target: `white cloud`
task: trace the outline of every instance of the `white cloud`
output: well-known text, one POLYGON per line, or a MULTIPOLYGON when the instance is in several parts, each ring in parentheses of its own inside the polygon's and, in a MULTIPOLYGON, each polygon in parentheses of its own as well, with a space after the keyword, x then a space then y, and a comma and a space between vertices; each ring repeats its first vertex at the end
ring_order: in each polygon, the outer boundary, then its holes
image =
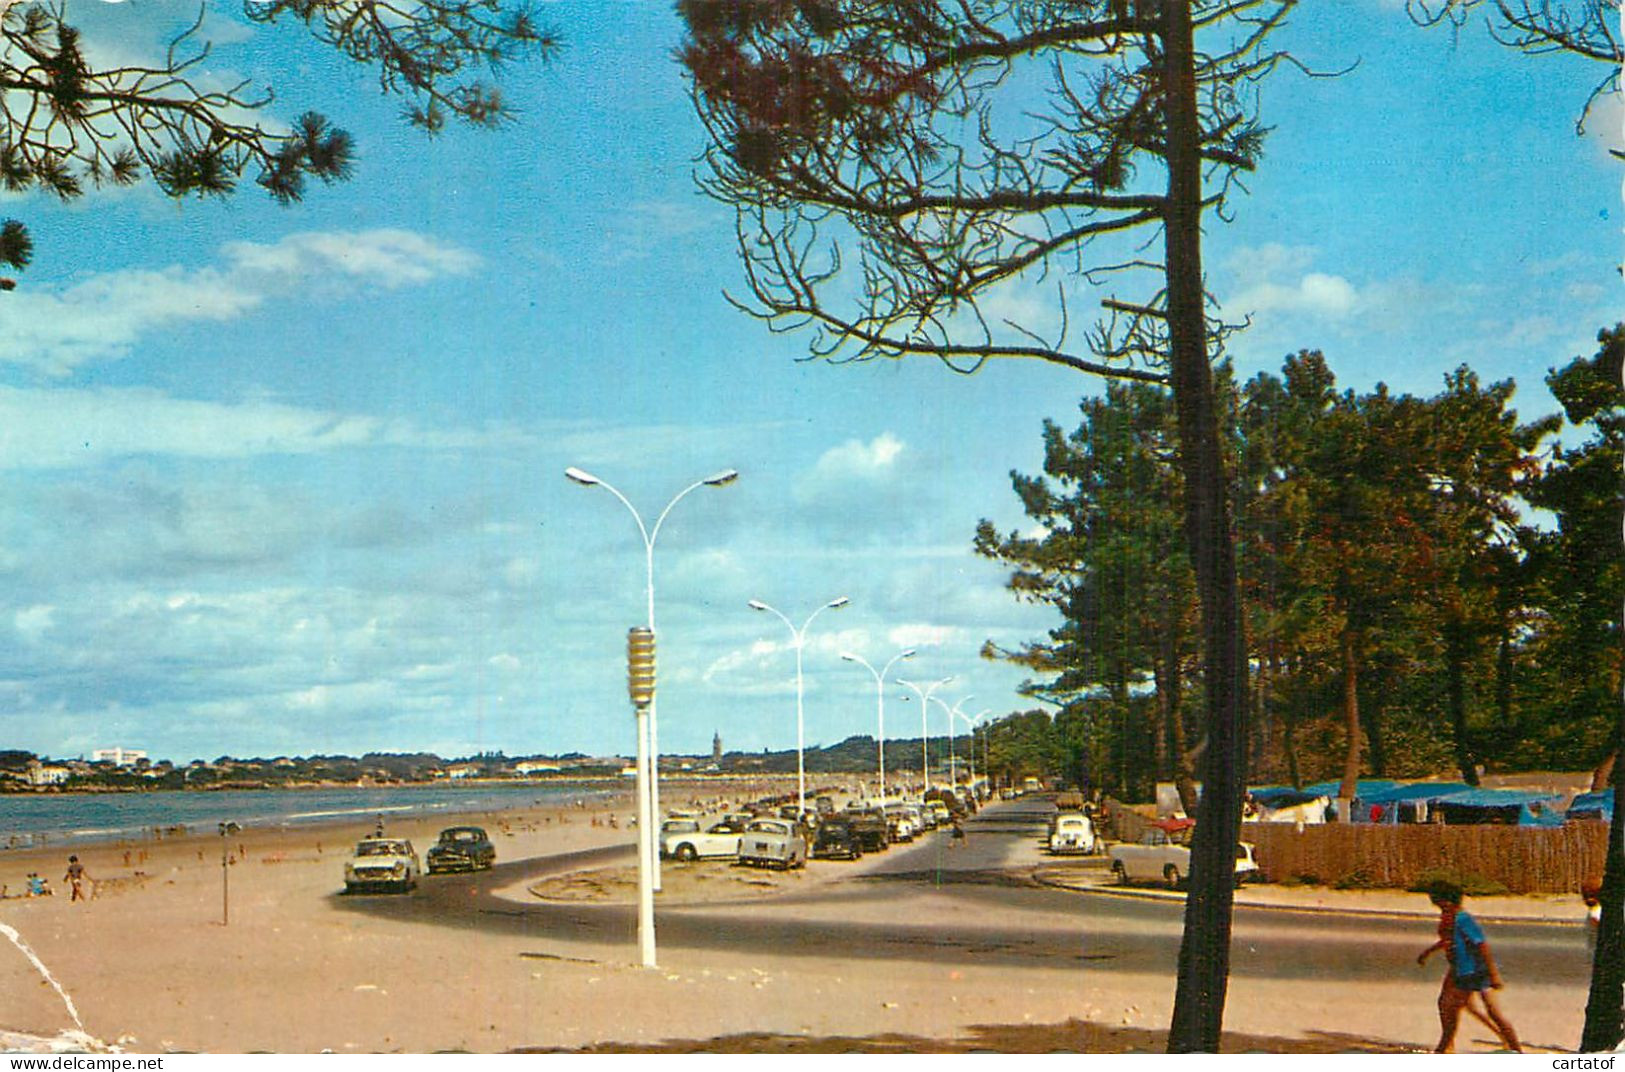
POLYGON ((857 440, 850 440, 825 452, 813 468, 816 475, 823 478, 876 478, 896 471, 898 460, 904 450, 904 444, 889 432, 883 433, 867 443, 857 440))
POLYGON ((529 440, 524 434, 501 428, 472 431, 441 431, 425 429, 404 421, 302 408, 269 402, 225 403, 175 398, 153 389, 28 389, 0 387, 0 470, 32 468, 45 469, 90 465, 121 457, 155 455, 215 459, 314 453, 346 448, 401 446, 446 449, 518 444, 529 440))
POLYGON ((60 287, 28 287, 13 293, 0 308, 0 361, 26 366, 56 377, 66 375, 81 365, 125 357, 146 335, 191 324, 227 322, 247 315, 273 299, 325 294, 342 282, 389 289, 427 281, 439 275, 469 273, 478 262, 472 254, 407 231, 382 229, 364 232, 292 234, 272 245, 234 242, 222 246, 221 263, 207 266, 127 269, 97 275, 60 287))
POLYGON ((888 642, 899 646, 916 648, 939 647, 950 644, 961 637, 960 631, 952 627, 916 623, 894 627, 887 634, 888 642))
POLYGON ((1361 301, 1361 296, 1353 284, 1343 277, 1316 272, 1310 272, 1291 282, 1260 282, 1239 292, 1225 302, 1227 312, 1246 315, 1281 312, 1300 312, 1339 320, 1353 313, 1361 301))
POLYGON ((48 630, 52 627, 56 608, 49 605, 36 605, 16 611, 14 618, 14 626, 18 634, 30 642, 36 641, 48 630))

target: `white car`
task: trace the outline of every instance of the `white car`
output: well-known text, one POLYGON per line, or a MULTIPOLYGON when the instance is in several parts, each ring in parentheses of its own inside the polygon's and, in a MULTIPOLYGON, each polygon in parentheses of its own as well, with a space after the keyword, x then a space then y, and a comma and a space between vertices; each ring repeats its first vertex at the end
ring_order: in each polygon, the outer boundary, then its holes
POLYGON ((1046 844, 1047 851, 1052 854, 1092 854, 1098 851, 1098 842, 1093 825, 1089 817, 1081 813, 1063 812, 1052 818, 1046 844))
POLYGON ((899 842, 912 842, 920 831, 919 813, 906 805, 886 805, 884 810, 893 839, 899 842))
POLYGON ((738 855, 743 826, 725 820, 704 829, 697 819, 668 819, 663 825, 660 843, 660 856, 686 862, 701 858, 730 858, 738 855))
MULTIPOLYGON (((1140 881, 1161 881, 1171 889, 1181 888, 1190 870, 1191 851, 1188 846, 1173 842, 1163 829, 1154 827, 1146 831, 1138 843, 1119 843, 1110 848, 1110 867, 1119 884, 1140 881)), ((1247 878, 1255 876, 1258 871, 1251 843, 1237 842, 1235 862, 1235 881, 1238 885, 1247 878)))
POLYGON ((785 870, 805 866, 808 851, 807 842, 798 824, 783 819, 763 818, 752 821, 741 836, 739 846, 739 863, 748 865, 774 867, 785 870))
POLYGON ((415 888, 421 871, 419 857, 409 840, 383 837, 371 837, 360 840, 351 858, 345 863, 344 872, 346 893, 369 889, 388 889, 405 892, 415 888))

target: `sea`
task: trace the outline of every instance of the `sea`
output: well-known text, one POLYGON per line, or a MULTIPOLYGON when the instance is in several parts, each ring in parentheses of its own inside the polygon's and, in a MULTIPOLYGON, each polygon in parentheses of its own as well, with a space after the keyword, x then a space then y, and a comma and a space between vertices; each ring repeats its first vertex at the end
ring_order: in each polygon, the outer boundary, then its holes
POLYGON ((410 818, 496 811, 537 806, 564 806, 580 800, 589 804, 606 799, 616 791, 602 783, 560 783, 515 785, 483 784, 468 786, 444 785, 87 793, 16 794, 0 795, 0 852, 46 844, 69 844, 126 840, 186 833, 216 833, 221 823, 233 822, 243 827, 285 827, 362 818, 399 816, 410 818))

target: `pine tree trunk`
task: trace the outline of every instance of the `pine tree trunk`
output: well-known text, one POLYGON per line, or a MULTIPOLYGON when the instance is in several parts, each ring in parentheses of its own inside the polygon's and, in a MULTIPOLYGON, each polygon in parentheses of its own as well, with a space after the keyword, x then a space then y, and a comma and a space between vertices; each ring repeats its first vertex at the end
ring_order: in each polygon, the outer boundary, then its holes
POLYGON ((1466 713, 1465 665, 1467 657, 1464 644, 1456 630, 1451 630, 1445 640, 1445 654, 1447 666, 1446 684, 1448 712, 1452 733, 1454 754, 1458 768, 1465 783, 1471 786, 1479 785, 1476 763, 1469 746, 1466 713))
POLYGON ((1369 770, 1374 777, 1381 778, 1386 776, 1386 755, 1382 730, 1382 715, 1385 705, 1385 691, 1380 684, 1373 685, 1370 679, 1371 675, 1367 675, 1359 707, 1361 724, 1365 739, 1369 760, 1369 770))
MULTIPOLYGON (((1358 698, 1358 647, 1353 627, 1345 626, 1342 638, 1344 711, 1347 742, 1342 776, 1338 792, 1339 799, 1351 801, 1357 794, 1357 785, 1361 766, 1362 740, 1358 698)), ((1347 822, 1350 816, 1339 816, 1347 822)))
MULTIPOLYGON (((1598 931, 1580 1050, 1586 1052, 1613 1050, 1625 1036, 1625 806, 1625 765, 1615 762, 1611 770, 1614 799, 1601 897, 1602 917, 1598 931)), ((1616 710, 1615 757, 1625 748, 1625 701, 1616 710)))
POLYGON ((1219 439, 1214 385, 1207 347, 1200 241, 1202 166, 1191 9, 1188 0, 1164 0, 1161 11, 1164 52, 1164 104, 1168 195, 1164 209, 1170 378, 1178 417, 1180 464, 1184 481, 1187 537, 1201 605, 1208 727, 1202 794, 1192 845, 1191 868, 1168 1052, 1217 1052, 1227 991, 1232 916, 1235 846, 1239 836, 1244 775, 1245 680, 1234 541, 1226 499, 1228 488, 1219 439))

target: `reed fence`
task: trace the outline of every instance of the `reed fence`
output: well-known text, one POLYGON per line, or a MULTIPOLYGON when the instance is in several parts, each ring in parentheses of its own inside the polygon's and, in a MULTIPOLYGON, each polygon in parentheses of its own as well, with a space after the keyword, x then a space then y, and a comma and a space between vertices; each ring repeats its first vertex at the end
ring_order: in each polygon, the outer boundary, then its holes
POLYGON ((1608 825, 1600 822, 1575 822, 1552 828, 1493 825, 1319 824, 1245 823, 1242 837, 1254 844, 1257 863, 1269 882, 1308 881, 1330 885, 1407 888, 1425 871, 1444 869, 1501 883, 1512 893, 1575 892, 1584 879, 1602 875, 1607 841, 1608 825))

